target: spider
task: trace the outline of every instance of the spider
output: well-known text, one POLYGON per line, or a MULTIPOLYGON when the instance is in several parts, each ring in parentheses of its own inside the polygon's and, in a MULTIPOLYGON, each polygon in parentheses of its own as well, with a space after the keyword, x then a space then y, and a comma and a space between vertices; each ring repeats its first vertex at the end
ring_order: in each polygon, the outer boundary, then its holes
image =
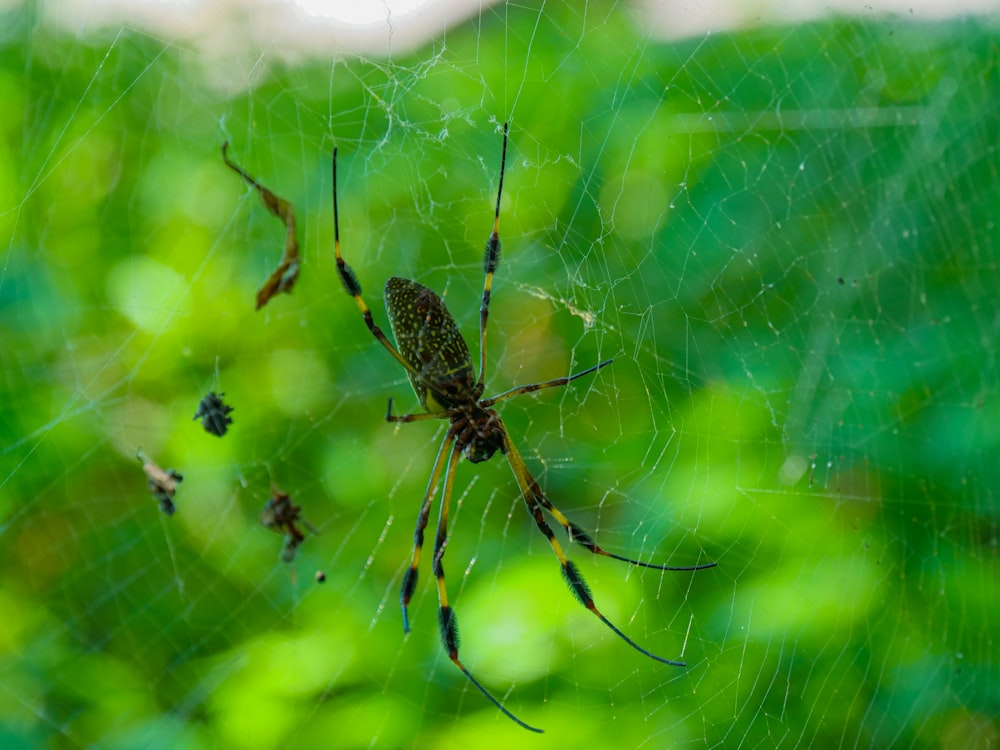
POLYGON ((651 564, 607 552, 551 503, 523 461, 494 405, 515 396, 549 388, 560 387, 612 364, 610 358, 581 372, 548 381, 520 386, 484 399, 487 327, 493 277, 500 261, 499 218, 509 127, 504 123, 502 153, 493 227, 485 248, 483 263, 485 277, 480 310, 478 379, 474 371, 469 348, 445 304, 435 292, 414 281, 393 276, 385 284, 384 299, 396 347, 374 321, 355 273, 341 256, 336 181, 337 149, 333 153, 333 201, 336 263, 345 291, 353 298, 370 332, 406 372, 424 413, 394 415, 390 398, 385 420, 396 424, 435 419, 448 420, 449 426, 438 451, 418 515, 410 563, 402 581, 401 602, 404 633, 409 633, 408 607, 417 585, 419 563, 433 498, 441 485, 441 500, 431 565, 437 582, 441 639, 451 661, 498 710, 521 727, 534 732, 543 732, 518 718, 484 687, 460 661, 457 619, 447 597, 443 560, 447 545, 447 525, 457 463, 463 453, 472 464, 489 460, 498 450, 505 456, 517 482, 528 513, 558 559, 565 580, 576 599, 632 648, 657 661, 682 668, 684 662, 659 657, 635 643, 602 614, 577 566, 568 559, 545 517, 545 512, 567 531, 569 538, 594 554, 609 557, 632 565, 661 570, 691 571, 715 567, 716 562, 684 567, 651 564))

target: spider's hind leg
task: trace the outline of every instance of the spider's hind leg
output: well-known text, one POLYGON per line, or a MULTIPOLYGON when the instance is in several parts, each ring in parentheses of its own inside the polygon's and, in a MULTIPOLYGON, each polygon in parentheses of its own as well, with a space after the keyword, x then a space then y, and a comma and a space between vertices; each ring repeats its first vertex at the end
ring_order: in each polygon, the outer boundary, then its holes
POLYGON ((445 462, 445 457, 451 453, 455 440, 455 435, 450 429, 442 443, 432 469, 427 488, 418 516, 417 523, 414 532, 414 542, 410 564, 404 575, 401 587, 400 599, 403 621, 404 633, 409 633, 410 629, 408 614, 408 607, 416 587, 418 579, 418 566, 424 540, 424 533, 428 522, 430 509, 440 478, 445 462))
MULTIPOLYGON (((526 723, 514 715, 473 676, 460 660, 458 655, 459 641, 457 620, 454 611, 448 603, 443 562, 447 544, 447 523, 456 466, 462 451, 453 444, 450 453, 439 514, 434 551, 433 568, 437 583, 439 602, 439 624, 442 641, 450 659, 472 684, 498 709, 506 716, 524 729, 539 733, 544 731, 526 723)), ((439 455, 439 463, 443 453, 444 445, 439 455)), ((436 466, 435 470, 439 472, 440 468, 436 466)))
MULTIPOLYGON (((597 554, 608 554, 599 548, 588 535, 565 518, 549 503, 535 480, 531 475, 504 428, 504 441, 505 453, 522 493, 523 498, 529 512, 537 527, 547 539, 561 566, 563 576, 575 597, 610 629, 633 648, 656 661, 674 666, 686 666, 685 662, 664 658, 652 653, 634 642, 604 616, 597 608, 588 586, 575 564, 567 558, 552 529, 544 518, 543 508, 562 520, 569 531, 583 536, 589 543, 588 549, 597 554)), ((620 558, 636 564, 642 564, 625 558, 620 558)))
POLYGON ((693 571, 711 568, 716 566, 717 562, 712 562, 689 566, 672 566, 645 562, 608 552, 599 546, 594 540, 592 536, 567 518, 551 503, 532 478, 531 483, 532 494, 539 505, 547 511, 559 524, 565 528, 571 542, 580 544, 592 553, 628 563, 632 565, 665 571, 693 571))

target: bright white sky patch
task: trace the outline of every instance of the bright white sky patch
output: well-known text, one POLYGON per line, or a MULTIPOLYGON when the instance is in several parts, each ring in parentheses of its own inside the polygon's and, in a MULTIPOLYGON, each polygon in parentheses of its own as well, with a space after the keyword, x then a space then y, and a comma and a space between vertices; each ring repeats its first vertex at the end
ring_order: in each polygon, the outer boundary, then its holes
POLYGON ((251 69, 261 73, 259 62, 277 58, 293 64, 309 59, 328 59, 341 55, 384 57, 404 54, 425 44, 430 39, 445 38, 447 30, 477 14, 484 13, 496 3, 479 0, 42 0, 45 20, 73 34, 86 34, 100 28, 131 28, 196 47, 206 59, 207 78, 226 89, 247 85, 251 69))
MULTIPOLYGON (((293 64, 309 59, 327 59, 340 55, 387 57, 408 53, 434 39, 446 39, 447 30, 472 17, 508 13, 500 0, 43 0, 47 20, 73 33, 85 33, 99 27, 129 27, 196 46, 206 59, 207 77, 225 88, 246 86, 252 70, 261 73, 259 62, 277 58, 293 64), (246 68, 228 63, 251 56, 246 68)), ((995 11, 995 0, 959 0, 945 5, 935 0, 744 0, 701 2, 663 2, 659 0, 632 0, 625 5, 631 9, 636 27, 659 39, 677 39, 772 23, 798 23, 831 15, 857 16, 872 19, 887 15, 902 15, 914 19, 995 11)))
POLYGON ((294 5, 298 5, 305 13, 311 16, 333 20, 338 22, 362 26, 378 24, 401 19, 433 4, 433 0, 387 0, 368 2, 359 2, 355 0, 295 0, 294 5))

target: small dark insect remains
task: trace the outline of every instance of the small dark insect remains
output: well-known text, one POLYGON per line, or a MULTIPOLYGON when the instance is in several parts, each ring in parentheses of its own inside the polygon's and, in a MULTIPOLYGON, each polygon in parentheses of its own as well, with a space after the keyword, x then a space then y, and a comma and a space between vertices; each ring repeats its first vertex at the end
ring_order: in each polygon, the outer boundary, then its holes
POLYGON ((201 419, 204 429, 209 433, 220 437, 226 434, 229 424, 233 424, 233 419, 228 416, 234 409, 223 402, 224 393, 217 394, 213 391, 208 393, 201 401, 193 418, 194 420, 201 419))
POLYGON ((284 292, 290 294, 298 277, 300 265, 299 247, 296 236, 294 211, 290 203, 274 194, 228 158, 228 141, 222 145, 222 154, 225 164, 240 176, 248 185, 256 190, 267 210, 274 216, 282 221, 286 228, 285 246, 283 255, 279 264, 257 292, 255 309, 260 310, 274 295, 284 292))
POLYGON ((271 492, 271 497, 265 505, 260 514, 260 521, 263 526, 276 532, 284 534, 284 542, 282 547, 280 559, 284 562, 289 563, 293 561, 298 547, 305 541, 305 534, 296 524, 300 521, 307 530, 314 534, 319 534, 301 515, 301 507, 292 503, 290 495, 272 485, 271 492))
POLYGON ((136 458, 142 463, 142 467, 147 479, 147 486, 154 499, 158 501, 161 511, 168 516, 173 514, 175 510, 173 500, 179 483, 183 481, 183 476, 173 469, 163 469, 149 459, 139 450, 136 458))

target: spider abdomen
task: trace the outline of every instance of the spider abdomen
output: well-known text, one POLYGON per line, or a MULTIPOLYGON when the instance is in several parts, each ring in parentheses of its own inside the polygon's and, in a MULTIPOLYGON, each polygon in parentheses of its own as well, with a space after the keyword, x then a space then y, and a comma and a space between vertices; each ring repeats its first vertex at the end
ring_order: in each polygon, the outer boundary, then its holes
POLYGON ((468 346, 442 299, 431 289, 414 281, 393 276, 385 283, 384 298, 390 324, 400 355, 416 372, 408 373, 413 388, 424 409, 428 411, 443 411, 477 400, 475 377, 468 346))

